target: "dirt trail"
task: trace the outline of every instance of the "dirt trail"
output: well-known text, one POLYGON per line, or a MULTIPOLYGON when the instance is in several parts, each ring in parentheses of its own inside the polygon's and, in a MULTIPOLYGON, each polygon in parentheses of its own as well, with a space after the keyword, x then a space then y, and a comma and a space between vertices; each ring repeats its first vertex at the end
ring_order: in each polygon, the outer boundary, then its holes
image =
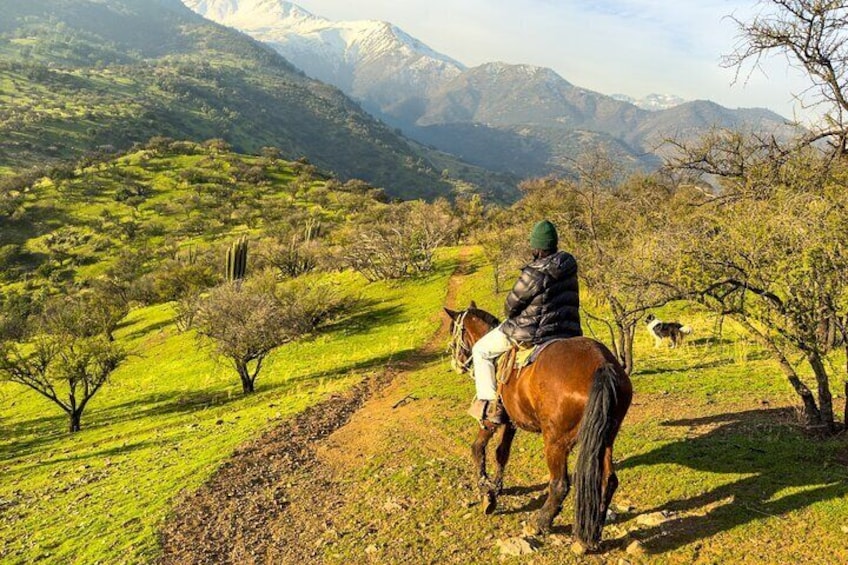
MULTIPOLYGON (((407 423, 426 416, 410 405, 398 407, 395 391, 398 378, 431 361, 442 352, 447 337, 448 325, 446 317, 439 330, 424 347, 396 363, 393 367, 362 382, 344 394, 331 397, 237 450, 200 489, 179 504, 160 534, 163 549, 162 564, 204 564, 313 563, 320 554, 318 547, 327 528, 331 527, 334 510, 344 504, 344 490, 338 479, 339 473, 367 455, 370 448, 378 443, 386 420, 404 418, 407 423)), ((467 272, 469 249, 462 249, 460 263, 449 282, 446 305, 454 306, 461 277, 467 272)), ((423 421, 416 425, 425 433, 428 428, 423 421)))

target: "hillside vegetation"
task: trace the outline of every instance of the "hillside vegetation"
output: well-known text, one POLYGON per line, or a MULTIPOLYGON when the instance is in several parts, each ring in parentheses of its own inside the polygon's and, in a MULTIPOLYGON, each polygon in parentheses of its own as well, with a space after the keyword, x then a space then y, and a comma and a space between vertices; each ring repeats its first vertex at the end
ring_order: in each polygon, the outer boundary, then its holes
POLYGON ((1 0, 0 35, 0 170, 18 171, 47 162, 72 159, 97 151, 111 152, 158 135, 197 140, 223 138, 242 152, 257 153, 263 146, 275 146, 291 159, 305 156, 318 165, 334 171, 341 179, 360 178, 386 188, 393 196, 414 197, 448 194, 452 188, 395 133, 372 118, 336 89, 307 78, 276 53, 237 32, 212 23, 192 13, 177 0, 111 0, 102 3, 85 0, 1 0))
POLYGON ((269 150, 264 157, 234 154, 221 140, 200 144, 157 138, 140 149, 113 160, 53 168, 51 177, 44 177, 16 192, 15 205, 1 221, 0 245, 7 263, 3 278, 10 289, 60 288, 77 285, 109 272, 124 277, 143 273, 166 259, 192 260, 210 250, 220 251, 217 261, 223 262, 223 247, 236 235, 261 235, 285 240, 294 232, 301 232, 308 221, 323 226, 324 233, 358 213, 376 212, 385 194, 361 182, 344 185, 308 163, 281 160, 277 151, 269 150), (135 264, 136 273, 118 272, 135 264))
POLYGON ((192 332, 178 332, 170 304, 133 310, 115 333, 116 339, 131 355, 91 404, 81 434, 69 439, 62 415, 47 401, 14 385, 1 384, 0 459, 3 479, 0 483, 0 560, 4 563, 135 563, 151 561, 157 554, 156 532, 176 499, 201 485, 239 444, 333 393, 344 391, 374 371, 383 371, 421 345, 438 326, 437 316, 457 254, 445 253, 432 277, 401 285, 384 283, 368 285, 363 277, 350 273, 321 277, 360 297, 360 308, 309 340, 279 348, 268 360, 253 395, 243 396, 231 367, 214 361, 192 332))

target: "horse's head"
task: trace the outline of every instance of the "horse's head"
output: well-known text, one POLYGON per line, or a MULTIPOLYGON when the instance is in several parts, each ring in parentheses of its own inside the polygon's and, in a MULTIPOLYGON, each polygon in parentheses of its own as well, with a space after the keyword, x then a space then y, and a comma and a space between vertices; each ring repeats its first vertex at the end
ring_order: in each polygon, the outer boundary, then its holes
POLYGON ((477 308, 476 304, 472 301, 467 309, 460 311, 456 311, 445 308, 446 314, 451 318, 450 333, 451 337, 447 347, 451 357, 451 365, 456 372, 462 374, 470 371, 472 360, 472 346, 484 335, 499 324, 498 320, 489 313, 477 308))

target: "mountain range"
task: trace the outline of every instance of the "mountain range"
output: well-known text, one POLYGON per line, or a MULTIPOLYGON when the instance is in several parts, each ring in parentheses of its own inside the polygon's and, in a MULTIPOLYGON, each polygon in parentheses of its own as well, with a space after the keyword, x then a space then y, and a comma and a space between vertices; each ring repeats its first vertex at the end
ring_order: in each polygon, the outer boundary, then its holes
POLYGON ((265 146, 277 147, 290 159, 303 157, 343 179, 360 178, 385 189, 393 197, 431 197, 451 193, 452 185, 427 158, 427 153, 369 114, 338 89, 308 77, 273 50, 243 34, 200 17, 176 0, 0 0, 0 175, 78 158, 96 151, 117 151, 159 135, 198 141, 221 137, 240 152, 257 153, 265 146))
POLYGON ((784 118, 766 109, 728 109, 706 100, 684 102, 677 97, 654 95, 638 102, 618 95, 608 96, 573 85, 549 68, 493 62, 469 68, 453 58, 437 52, 390 23, 377 21, 335 22, 312 14, 295 4, 280 0, 184 0, 185 4, 203 16, 242 31, 273 48, 308 75, 338 87, 373 114, 411 138, 488 169, 524 176, 568 172, 578 155, 601 146, 635 168, 657 166, 663 154, 662 143, 667 138, 689 138, 713 127, 748 128, 784 136, 793 131, 784 118))

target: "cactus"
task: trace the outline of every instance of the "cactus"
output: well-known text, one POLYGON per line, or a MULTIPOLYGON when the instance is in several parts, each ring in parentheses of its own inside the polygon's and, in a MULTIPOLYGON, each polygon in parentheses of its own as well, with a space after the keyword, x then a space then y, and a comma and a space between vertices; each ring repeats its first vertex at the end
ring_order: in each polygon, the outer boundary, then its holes
POLYGON ((246 237, 242 237, 231 245, 227 253, 226 268, 226 274, 228 282, 232 282, 240 280, 244 278, 246 274, 247 264, 247 255, 248 247, 246 237))
POLYGON ((314 238, 320 235, 321 227, 321 222, 313 218, 309 218, 306 223, 304 233, 304 238, 303 242, 307 243, 311 242, 314 238))
POLYGON ((197 261, 197 251, 195 245, 189 245, 185 250, 185 254, 177 253, 175 258, 180 262, 186 265, 195 265, 197 261))

